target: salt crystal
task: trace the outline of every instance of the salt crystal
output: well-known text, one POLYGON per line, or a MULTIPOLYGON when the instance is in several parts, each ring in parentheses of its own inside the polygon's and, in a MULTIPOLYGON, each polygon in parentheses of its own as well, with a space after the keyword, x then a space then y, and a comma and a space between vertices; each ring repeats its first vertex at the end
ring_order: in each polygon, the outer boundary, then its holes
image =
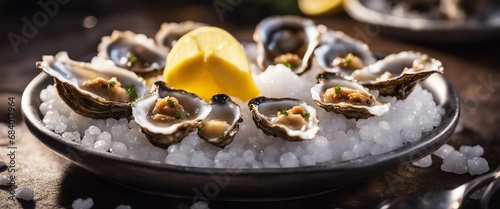
POLYGON ((475 157, 473 158, 468 160, 467 163, 468 169, 470 174, 473 175, 479 175, 488 172, 489 168, 488 163, 484 158, 479 157, 475 157))
POLYGON ((95 142, 93 146, 95 150, 96 149, 102 151, 108 151, 111 147, 111 142, 103 141, 104 140, 99 140, 95 142))
POLYGON ((100 133, 98 137, 97 138, 98 141, 112 142, 111 141, 112 138, 110 133, 105 131, 101 133, 100 133))
POLYGON ((93 125, 89 127, 85 132, 86 136, 88 134, 94 135, 98 135, 101 134, 101 131, 99 127, 93 125))
POLYGON ((424 168, 429 167, 432 165, 432 159, 431 155, 428 155, 412 163, 415 166, 424 168))
POLYGON ((94 204, 93 199, 89 197, 90 198, 85 199, 79 198, 73 201, 72 206, 73 209, 88 209, 92 208, 94 204))
POLYGON ((5 175, 1 175, 0 178, 0 185, 3 186, 8 186, 10 182, 9 176, 5 175))
POLYGON ((15 197, 19 199, 22 199, 28 201, 32 200, 34 197, 34 191, 26 187, 20 187, 15 189, 15 197))
POLYGON ((443 163, 441 166, 441 170, 458 174, 462 174, 467 173, 468 169, 467 160, 465 156, 459 152, 457 151, 452 151, 443 159, 443 163))
POLYGON ((479 157, 483 155, 484 153, 484 149, 479 145, 477 145, 473 147, 464 145, 459 148, 459 152, 468 157, 468 158, 479 157))
POLYGON ((455 150, 451 145, 445 144, 443 145, 433 153, 435 155, 442 159, 446 158, 449 153, 455 150))
POLYGON ((125 144, 121 142, 114 142, 111 148, 110 149, 111 153, 113 153, 117 154, 121 156, 126 156, 127 154, 127 148, 125 144))
POLYGON ((114 208, 116 209, 131 209, 131 206, 129 205, 119 205, 114 208))
POLYGON ((283 167, 298 167, 299 165, 299 161, 297 157, 294 153, 290 152, 289 152, 282 154, 280 157, 280 165, 283 167))
POLYGON ((189 208, 192 209, 209 209, 208 204, 208 203, 200 201, 199 201, 195 203, 189 208))

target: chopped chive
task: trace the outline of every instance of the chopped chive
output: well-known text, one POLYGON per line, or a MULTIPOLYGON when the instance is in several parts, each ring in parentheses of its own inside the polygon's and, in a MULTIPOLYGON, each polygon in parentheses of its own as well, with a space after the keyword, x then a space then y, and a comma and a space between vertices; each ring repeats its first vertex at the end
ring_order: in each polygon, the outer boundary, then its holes
POLYGON ((128 57, 128 61, 129 61, 131 65, 134 65, 135 62, 137 62, 137 57, 132 53, 130 53, 128 57))
POLYGON ((306 112, 301 115, 305 120, 308 120, 310 116, 310 113, 306 112))
POLYGON ((167 99, 167 102, 170 108, 174 108, 175 106, 175 104, 173 100, 169 99, 167 99))
POLYGON ((288 113, 286 109, 284 108, 280 108, 278 109, 279 113, 280 113, 286 116, 288 116, 288 113))
POLYGON ((341 91, 341 87, 340 86, 336 86, 335 89, 335 93, 339 93, 341 91))
POLYGON ((344 64, 347 65, 351 64, 354 57, 355 56, 351 53, 350 53, 345 57, 344 62, 344 64))
POLYGON ((291 69, 292 69, 292 66, 289 62, 285 61, 280 61, 279 65, 280 64, 282 64, 291 69))
POLYGON ((134 101, 138 98, 137 92, 135 87, 136 86, 132 84, 132 85, 127 88, 127 93, 133 102, 134 101))
POLYGON ((115 81, 111 81, 109 82, 107 87, 109 88, 113 88, 116 84, 116 82, 115 81))
POLYGON ((175 113, 174 116, 174 118, 178 120, 183 119, 183 116, 181 114, 177 113, 175 113))
POLYGON ((226 136, 225 135, 223 131, 219 136, 219 138, 226 136))

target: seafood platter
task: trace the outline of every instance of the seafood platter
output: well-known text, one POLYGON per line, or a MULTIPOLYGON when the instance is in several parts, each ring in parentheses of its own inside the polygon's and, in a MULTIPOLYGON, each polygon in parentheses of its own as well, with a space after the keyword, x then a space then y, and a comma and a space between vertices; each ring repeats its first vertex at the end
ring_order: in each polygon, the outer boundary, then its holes
POLYGON ((295 16, 270 16, 257 24, 253 36, 254 42, 240 42, 225 30, 197 22, 163 23, 153 39, 131 31, 114 31, 111 35, 103 37, 91 62, 73 59, 64 51, 51 55, 45 55, 35 65, 42 72, 26 87, 22 103, 23 115, 30 131, 52 150, 87 170, 126 187, 154 194, 189 197, 193 195, 193 188, 203 188, 212 183, 220 189, 214 199, 230 199, 234 200, 265 199, 273 200, 302 197, 329 191, 370 178, 387 170, 419 159, 430 154, 446 142, 458 123, 459 105, 457 95, 443 76, 444 68, 440 61, 423 53, 410 50, 376 57, 365 43, 306 18, 295 16))

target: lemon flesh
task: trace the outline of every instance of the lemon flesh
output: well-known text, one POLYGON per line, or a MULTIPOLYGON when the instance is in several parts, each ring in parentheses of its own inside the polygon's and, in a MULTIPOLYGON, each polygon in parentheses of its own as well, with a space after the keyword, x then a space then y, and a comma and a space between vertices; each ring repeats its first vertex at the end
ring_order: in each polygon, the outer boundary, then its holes
POLYGON ((301 11, 302 12, 307 15, 322 15, 339 13, 343 10, 342 3, 343 5, 343 0, 298 0, 298 6, 301 11))
POLYGON ((194 30, 186 34, 179 39, 167 56, 166 66, 164 72, 165 83, 169 86, 178 89, 182 89, 196 94, 207 101, 215 94, 222 93, 239 98, 245 101, 255 97, 259 95, 259 90, 253 81, 249 63, 241 45, 234 37, 225 30, 215 27, 205 26, 194 30))

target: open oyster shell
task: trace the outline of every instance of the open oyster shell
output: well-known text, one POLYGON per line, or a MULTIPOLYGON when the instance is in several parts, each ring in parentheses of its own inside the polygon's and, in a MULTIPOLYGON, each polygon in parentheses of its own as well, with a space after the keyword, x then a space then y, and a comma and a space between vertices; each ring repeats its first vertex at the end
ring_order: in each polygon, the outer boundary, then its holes
POLYGON ((197 22, 189 21, 185 21, 183 22, 177 23, 171 22, 173 23, 162 23, 160 27, 160 30, 156 33, 155 38, 156 43, 163 48, 168 51, 170 51, 170 50, 180 37, 181 37, 185 34, 197 28, 204 26, 206 26, 206 24, 197 22))
POLYGON ((142 131, 153 145, 163 148, 168 148, 169 145, 179 142, 191 132, 197 129, 199 123, 208 116, 211 110, 211 106, 202 99, 196 95, 182 90, 177 90, 167 87, 165 83, 161 81, 157 81, 151 94, 140 99, 133 103, 132 112, 134 121, 140 126, 142 131), (168 96, 176 98, 183 107, 187 114, 176 120, 163 123, 163 122, 153 120, 153 116, 152 112, 158 99, 164 98, 168 96))
POLYGON ((239 106, 234 102, 231 99, 228 95, 222 94, 218 94, 213 96, 209 102, 212 109, 209 115, 202 121, 198 127, 198 135, 205 140, 210 143, 216 146, 223 147, 227 145, 232 142, 235 136, 239 130, 239 125, 243 120, 241 114, 241 110, 239 106))
POLYGON ((316 104, 328 111, 332 111, 339 114, 343 114, 347 118, 354 118, 358 119, 363 118, 368 118, 374 116, 380 116, 389 111, 390 103, 381 103, 361 85, 340 75, 333 73, 325 72, 317 76, 318 82, 316 85, 311 88, 311 95, 316 104), (348 94, 348 101, 341 100, 333 102, 325 100, 327 90, 332 89, 340 94, 347 88, 354 90, 353 94, 348 94))
POLYGON ((418 81, 424 80, 434 73, 443 73, 444 69, 441 62, 422 53, 411 51, 404 51, 396 54, 392 54, 377 62, 362 69, 354 71, 351 76, 355 80, 362 85, 371 90, 378 90, 381 95, 388 96, 395 96, 399 99, 404 99, 412 92, 415 86, 418 81))
POLYGON ((90 63, 78 62, 70 59, 66 52, 60 52, 54 56, 43 56, 43 60, 36 63, 37 68, 43 71, 54 78, 56 88, 59 95, 66 104, 77 113, 87 117, 100 119, 109 118, 129 118, 131 115, 131 100, 123 102, 108 100, 103 97, 82 88, 83 83, 88 80, 100 77, 108 80, 115 77, 117 81, 121 82, 122 87, 129 88, 134 86, 138 97, 145 95, 148 91, 144 80, 133 73, 124 69, 115 66, 111 63, 96 57, 90 63))
POLYGON ((375 58, 367 45, 349 36, 342 32, 338 31, 328 30, 322 34, 322 40, 319 46, 314 51, 314 55, 317 62, 324 71, 338 73, 344 75, 350 75, 355 70, 363 68, 368 65, 375 63, 375 58))
POLYGON ((298 74, 302 74, 309 68, 312 55, 314 50, 320 41, 320 33, 312 20, 296 16, 273 16, 264 19, 257 25, 253 36, 254 41, 257 43, 257 63, 261 70, 265 70, 270 65, 274 65, 283 61, 289 63, 294 73, 298 74))
POLYGON ((98 56, 100 56, 111 60, 116 66, 127 69, 137 74, 142 77, 147 78, 153 77, 161 74, 165 66, 166 58, 168 54, 166 50, 161 49, 155 44, 153 39, 148 38, 143 34, 136 34, 130 31, 118 31, 116 30, 112 32, 111 36, 104 36, 101 42, 98 46, 98 56))
MULTIPOLYGON (((249 109, 251 109, 252 117, 257 127, 261 129, 265 134, 281 138, 292 141, 296 141, 309 140, 314 138, 320 129, 315 109, 307 103, 297 99, 289 98, 277 98, 257 97, 248 102, 249 109), (304 118, 305 124, 298 129, 291 128, 290 126, 284 125, 277 122, 278 118, 277 112, 289 110, 296 106, 301 107, 308 115, 304 118)), ((288 114, 284 117, 291 117, 288 114)))

